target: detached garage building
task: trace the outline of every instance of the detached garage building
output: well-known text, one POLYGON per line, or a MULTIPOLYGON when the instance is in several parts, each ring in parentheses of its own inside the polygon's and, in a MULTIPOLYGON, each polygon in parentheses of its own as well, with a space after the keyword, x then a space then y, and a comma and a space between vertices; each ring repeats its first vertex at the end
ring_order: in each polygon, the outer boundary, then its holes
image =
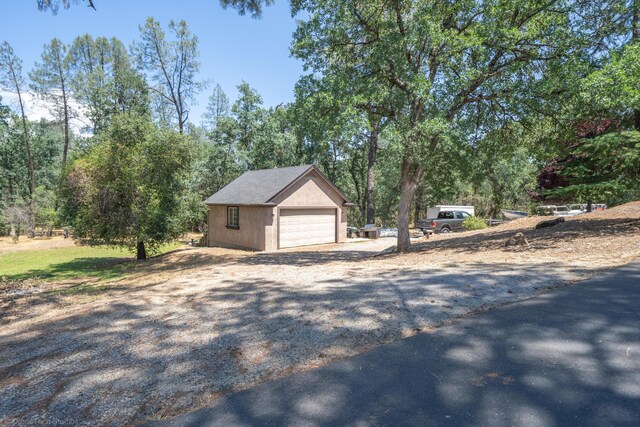
POLYGON ((204 202, 209 206, 208 217, 208 245, 271 251, 283 248, 299 246, 341 242, 345 242, 347 233, 347 208, 353 206, 344 196, 315 165, 299 166, 247 172, 210 197, 204 202))

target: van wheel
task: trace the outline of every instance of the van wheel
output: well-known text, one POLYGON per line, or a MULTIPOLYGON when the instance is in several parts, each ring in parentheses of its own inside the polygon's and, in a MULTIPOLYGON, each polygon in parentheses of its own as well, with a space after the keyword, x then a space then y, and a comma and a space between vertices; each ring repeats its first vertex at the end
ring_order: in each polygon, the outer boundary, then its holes
POLYGON ((443 233, 447 233, 447 234, 451 232, 450 228, 445 226, 445 227, 442 228, 440 232, 443 233))

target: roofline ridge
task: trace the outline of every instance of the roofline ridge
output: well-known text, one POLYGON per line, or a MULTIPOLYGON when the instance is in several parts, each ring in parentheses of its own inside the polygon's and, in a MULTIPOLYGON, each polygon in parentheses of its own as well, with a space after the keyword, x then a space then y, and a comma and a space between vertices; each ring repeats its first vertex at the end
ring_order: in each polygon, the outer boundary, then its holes
POLYGON ((290 187, 305 175, 311 170, 313 169, 317 169, 316 165, 315 164, 311 164, 309 165, 302 165, 298 166, 301 167, 305 166, 306 167, 302 173, 288 183, 282 188, 275 193, 277 194, 275 194, 266 200, 266 204, 270 202, 276 197, 290 187))
POLYGON ((295 177, 287 182, 271 196, 265 200, 257 199, 256 200, 261 200, 260 202, 255 204, 266 205, 271 204, 274 199, 297 183, 301 179, 313 170, 315 170, 318 176, 323 180, 348 204, 350 203, 346 197, 337 187, 320 169, 315 163, 279 168, 262 169, 247 171, 238 177, 214 194, 207 198, 204 202, 211 205, 218 203, 211 200, 215 195, 219 193, 239 179, 248 174, 254 175, 252 173, 271 171, 275 171, 284 169, 299 168, 301 172, 295 177))
POLYGON ((250 170, 246 171, 245 173, 255 172, 259 172, 277 170, 295 168, 307 167, 308 168, 316 165, 313 163, 309 164, 297 165, 292 166, 288 166, 273 168, 258 169, 250 170))

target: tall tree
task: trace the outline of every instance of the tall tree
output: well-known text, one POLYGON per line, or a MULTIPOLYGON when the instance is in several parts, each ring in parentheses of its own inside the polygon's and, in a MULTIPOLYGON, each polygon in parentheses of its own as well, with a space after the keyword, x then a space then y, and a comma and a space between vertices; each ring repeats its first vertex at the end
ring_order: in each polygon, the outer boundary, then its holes
POLYGON ((254 133, 253 142, 249 158, 251 169, 265 169, 281 167, 292 166, 299 164, 299 160, 296 156, 296 139, 293 130, 293 126, 289 109, 285 106, 280 106, 262 111, 259 126, 254 133))
POLYGON ((227 116, 221 116, 216 121, 216 127, 207 133, 210 144, 207 148, 207 153, 201 164, 202 173, 197 177, 199 181, 199 186, 201 194, 206 197, 216 192, 240 175, 247 169, 247 156, 246 152, 238 147, 237 140, 237 124, 234 118, 227 116))
POLYGON ((204 112, 205 126, 210 130, 215 129, 220 118, 223 117, 228 116, 230 110, 228 97, 219 84, 216 84, 209 99, 205 113, 204 112))
POLYGON ((293 0, 293 14, 305 12, 305 20, 300 20, 294 37, 293 54, 304 61, 306 67, 319 74, 341 76, 352 83, 350 91, 345 96, 366 97, 370 86, 388 88, 392 101, 392 114, 388 116, 397 135, 400 153, 400 199, 398 209, 398 251, 406 251, 409 247, 409 214, 415 191, 425 171, 425 165, 441 143, 464 133, 464 123, 479 110, 493 109, 504 112, 503 117, 520 113, 532 99, 551 94, 556 89, 542 83, 546 69, 570 64, 570 59, 589 43, 592 30, 575 22, 580 2, 562 0, 543 3, 535 0, 513 2, 472 0, 463 2, 443 2, 434 0, 350 1, 337 3, 330 0, 293 0))
POLYGON ((116 114, 126 112, 134 112, 141 115, 149 115, 149 108, 148 89, 143 77, 133 68, 126 49, 120 40, 114 38, 110 39, 102 37, 94 38, 88 34, 75 38, 66 57, 71 77, 71 84, 74 96, 86 109, 91 129, 96 135, 108 127, 111 117, 116 114))
MULTIPOLYGON (((631 35, 631 41, 633 45, 637 45, 640 40, 640 29, 639 25, 640 13, 640 0, 632 0, 631 11, 632 18, 631 35)), ((634 125, 636 130, 640 132, 640 108, 637 106, 634 110, 634 125)))
MULTIPOLYGON (((366 167, 366 187, 361 194, 356 194, 355 200, 359 201, 364 217, 357 220, 369 223, 375 223, 375 202, 374 197, 376 170, 375 166, 379 149, 378 141, 383 130, 388 122, 386 116, 390 114, 387 97, 388 91, 383 87, 369 86, 367 96, 345 96, 350 90, 352 83, 346 75, 328 75, 322 76, 310 75, 304 77, 298 82, 296 90, 296 109, 297 119, 304 128, 305 135, 315 146, 322 146, 328 139, 334 141, 329 144, 336 148, 335 142, 344 138, 342 146, 349 145, 348 151, 360 159, 361 153, 356 148, 365 149, 366 167), (366 143, 356 147, 361 139, 363 132, 366 132, 366 143)), ((360 165, 359 161, 351 162, 350 175, 354 181, 354 190, 360 190, 360 177, 356 166, 360 165)))
POLYGON ((380 134, 386 123, 384 115, 376 114, 375 110, 370 112, 367 116, 369 127, 367 143, 367 170, 366 193, 365 199, 366 213, 366 224, 374 224, 376 215, 374 193, 376 184, 376 174, 375 169, 379 147, 379 142, 380 134))
POLYGON ((182 134, 189 117, 190 104, 204 85, 195 79, 200 67, 198 45, 198 38, 189 31, 187 24, 184 20, 179 22, 170 21, 168 27, 170 33, 175 40, 167 40, 166 35, 159 22, 149 17, 145 24, 139 27, 141 40, 134 43, 132 49, 135 56, 140 70, 148 73, 149 79, 155 84, 149 88, 158 98, 160 105, 165 104, 171 106, 174 118, 177 123, 178 130, 182 134))
MULTIPOLYGON (((2 103, 2 99, 0 96, 0 208, 3 208, 14 203, 16 198, 16 194, 18 175, 17 167, 23 160, 17 158, 21 154, 14 142, 15 138, 12 138, 12 116, 10 108, 2 103)), ((20 145, 24 145, 20 140, 20 145)))
POLYGON ((26 156, 26 160, 29 177, 30 213, 30 222, 29 226, 31 232, 35 224, 35 209, 34 205, 36 186, 36 181, 35 170, 29 136, 28 121, 26 115, 23 94, 25 83, 22 73, 22 60, 16 56, 12 48, 5 40, 0 47, 0 88, 16 94, 18 101, 22 126, 24 144, 26 156))
POLYGON ((155 128, 146 118, 130 113, 115 115, 109 127, 100 137, 100 143, 94 146, 88 156, 78 159, 69 170, 62 189, 63 201, 62 216, 73 228, 77 237, 89 243, 103 243, 127 247, 135 250, 138 259, 144 259, 162 243, 174 240, 184 231, 183 195, 191 159, 191 142, 188 137, 171 130, 155 128))
POLYGON ((252 88, 249 84, 243 81, 240 85, 237 86, 238 92, 238 96, 231 109, 232 113, 236 120, 238 129, 238 144, 243 150, 251 151, 254 141, 255 134, 262 121, 262 98, 256 90, 252 88))
POLYGON ((67 48, 59 39, 55 38, 50 43, 45 45, 41 56, 42 62, 37 62, 32 70, 29 74, 31 81, 31 89, 41 97, 49 102, 54 117, 60 118, 63 126, 64 142, 61 163, 61 170, 64 171, 66 167, 70 138, 70 122, 71 114, 69 102, 70 98, 68 90, 69 88, 69 74, 68 65, 65 59, 67 48))

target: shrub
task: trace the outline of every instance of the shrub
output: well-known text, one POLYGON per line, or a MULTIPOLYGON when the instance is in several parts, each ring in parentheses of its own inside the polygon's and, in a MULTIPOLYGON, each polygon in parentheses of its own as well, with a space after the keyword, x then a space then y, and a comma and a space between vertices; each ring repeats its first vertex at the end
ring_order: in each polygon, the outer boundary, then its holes
POLYGON ((468 218, 463 222, 463 226, 466 231, 484 229, 488 227, 487 223, 486 222, 484 218, 478 217, 473 216, 468 218))

